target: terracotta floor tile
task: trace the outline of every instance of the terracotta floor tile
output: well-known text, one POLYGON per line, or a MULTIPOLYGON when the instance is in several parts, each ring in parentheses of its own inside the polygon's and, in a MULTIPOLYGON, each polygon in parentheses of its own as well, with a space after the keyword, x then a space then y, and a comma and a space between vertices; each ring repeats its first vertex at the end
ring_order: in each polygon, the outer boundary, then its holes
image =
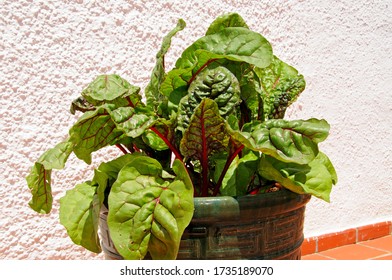
POLYGON ((392 260, 392 254, 388 254, 390 255, 386 255, 379 257, 372 259, 374 260, 392 260))
POLYGON ((328 250, 319 253, 324 256, 332 258, 339 260, 364 260, 384 255, 387 253, 385 250, 381 250, 360 245, 361 244, 350 244, 352 245, 348 245, 328 250))
POLYGON ((385 250, 391 252, 392 252, 392 235, 387 236, 383 237, 377 239, 366 241, 359 243, 359 244, 372 247, 378 249, 385 250))
POLYGON ((301 260, 331 260, 333 259, 328 257, 321 255, 323 254, 315 253, 313 254, 309 254, 301 257, 301 260))

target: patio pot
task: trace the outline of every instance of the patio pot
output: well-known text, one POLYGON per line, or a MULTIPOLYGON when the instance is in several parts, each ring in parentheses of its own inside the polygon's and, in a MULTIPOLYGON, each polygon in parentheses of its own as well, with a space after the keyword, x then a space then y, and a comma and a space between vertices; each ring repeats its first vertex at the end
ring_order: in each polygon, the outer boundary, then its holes
MULTIPOLYGON (((248 195, 235 198, 231 197, 217 197, 195 198, 195 210, 193 218, 183 235, 177 259, 282 259, 293 260, 301 258, 301 245, 303 241, 303 228, 305 208, 306 204, 310 199, 310 195, 299 195, 287 190, 281 190, 276 192, 254 195, 248 195)), ((100 221, 101 238, 102 247, 106 259, 123 259, 116 250, 110 238, 110 234, 107 225, 107 208, 101 212, 100 221)))

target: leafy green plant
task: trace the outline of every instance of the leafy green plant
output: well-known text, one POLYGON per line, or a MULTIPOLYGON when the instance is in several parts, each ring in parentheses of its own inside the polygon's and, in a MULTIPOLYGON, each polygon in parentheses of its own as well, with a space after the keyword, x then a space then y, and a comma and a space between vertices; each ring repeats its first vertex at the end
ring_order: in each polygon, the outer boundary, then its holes
POLYGON ((95 252, 101 251, 98 233, 98 221, 102 206, 109 209, 108 224, 113 241, 120 254, 127 259, 143 259, 148 252, 153 259, 176 259, 182 234, 192 218, 194 209, 193 197, 220 196, 262 195, 274 184, 300 194, 307 193, 327 201, 333 184, 338 180, 332 164, 326 155, 319 151, 318 144, 328 138, 329 124, 324 120, 315 119, 290 121, 283 119, 286 108, 294 102, 305 87, 305 80, 297 71, 274 55, 270 43, 261 35, 250 30, 239 14, 228 14, 215 19, 205 35, 186 48, 172 70, 165 72, 164 59, 174 35, 185 27, 183 19, 163 40, 163 44, 156 57, 157 61, 145 91, 145 103, 139 89, 118 75, 101 75, 88 85, 71 105, 71 113, 82 112, 80 117, 69 131, 69 137, 63 142, 45 152, 35 163, 26 179, 32 194, 30 205, 38 213, 49 213, 52 207, 51 180, 52 169, 62 169, 71 152, 90 165, 93 152, 110 145, 116 146, 125 154, 109 162, 102 163, 95 171, 93 178, 68 190, 60 202, 60 221, 66 228, 73 242, 95 252))

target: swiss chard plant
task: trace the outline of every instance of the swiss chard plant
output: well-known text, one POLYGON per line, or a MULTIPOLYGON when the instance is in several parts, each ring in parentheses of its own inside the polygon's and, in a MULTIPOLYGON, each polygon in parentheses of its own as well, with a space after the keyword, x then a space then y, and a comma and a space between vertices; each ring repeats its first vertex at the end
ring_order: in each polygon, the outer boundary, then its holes
POLYGON ((194 208, 193 197, 261 195, 275 186, 300 194, 309 194, 327 201, 333 184, 338 181, 333 165, 326 155, 319 151, 318 144, 328 138, 329 124, 323 119, 293 120, 283 119, 287 107, 291 105, 305 88, 305 79, 295 69, 274 55, 270 44, 262 35, 250 30, 244 20, 237 14, 227 14, 216 19, 210 26, 205 35, 186 48, 172 70, 165 72, 164 58, 171 44, 171 38, 185 27, 184 20, 179 20, 177 26, 164 37, 162 46, 156 56, 156 63, 142 97, 139 87, 114 74, 97 76, 82 92, 81 96, 71 103, 71 112, 80 114, 78 121, 70 128, 68 138, 43 154, 35 163, 26 181, 32 193, 31 208, 40 213, 49 213, 52 207, 51 176, 52 169, 62 169, 71 153, 88 164, 92 163, 92 153, 107 146, 117 146, 123 154, 111 161, 102 163, 95 171, 93 178, 70 189, 60 201, 60 219, 73 242, 95 252, 101 252, 98 230, 99 215, 104 206, 108 209, 108 226, 116 249, 126 259, 143 259, 147 253, 154 259, 175 259, 183 232, 192 219, 194 208))

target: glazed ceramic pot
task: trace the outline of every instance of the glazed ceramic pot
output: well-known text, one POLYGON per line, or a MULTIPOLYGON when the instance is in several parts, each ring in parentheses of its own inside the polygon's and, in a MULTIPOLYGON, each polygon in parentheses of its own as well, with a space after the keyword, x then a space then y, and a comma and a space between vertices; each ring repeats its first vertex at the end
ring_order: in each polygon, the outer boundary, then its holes
MULTIPOLYGON (((286 190, 270 193, 237 197, 217 197, 195 198, 195 210, 193 218, 183 235, 177 259, 285 259, 292 260, 301 258, 301 245, 304 239, 303 230, 305 207, 311 195, 299 195, 286 190)), ((110 235, 107 225, 107 209, 101 212, 100 223, 102 247, 107 259, 122 259, 111 242, 110 235)))

